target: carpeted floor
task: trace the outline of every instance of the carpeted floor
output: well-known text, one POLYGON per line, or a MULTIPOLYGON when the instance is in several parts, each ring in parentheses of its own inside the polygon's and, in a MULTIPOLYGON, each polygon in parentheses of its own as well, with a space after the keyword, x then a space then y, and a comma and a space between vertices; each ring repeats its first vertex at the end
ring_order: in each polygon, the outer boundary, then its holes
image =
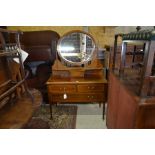
POLYGON ((50 119, 50 109, 48 105, 43 105, 37 109, 34 113, 32 118, 27 124, 25 127, 27 129, 72 129, 76 128, 76 120, 77 110, 77 106, 67 105, 63 105, 53 106, 53 119, 50 119))

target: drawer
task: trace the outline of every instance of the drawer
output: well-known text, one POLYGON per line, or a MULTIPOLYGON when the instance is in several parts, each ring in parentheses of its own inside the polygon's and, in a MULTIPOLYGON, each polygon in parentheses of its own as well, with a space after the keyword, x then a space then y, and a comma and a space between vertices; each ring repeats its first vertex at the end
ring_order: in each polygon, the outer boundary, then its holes
POLYGON ((48 85, 48 91, 53 93, 58 92, 58 93, 71 92, 76 92, 76 86, 74 85, 68 85, 64 84, 66 85, 62 84, 60 85, 48 85))
POLYGON ((78 85, 77 88, 78 92, 104 92, 104 84, 89 84, 85 85, 78 85))
POLYGON ((53 102, 82 102, 80 103, 85 102, 105 102, 105 95, 102 93, 94 94, 96 93, 91 94, 93 93, 89 94, 82 94, 76 93, 78 94, 67 94, 66 93, 67 97, 68 98, 64 99, 64 94, 51 94, 49 97, 50 101, 53 102))

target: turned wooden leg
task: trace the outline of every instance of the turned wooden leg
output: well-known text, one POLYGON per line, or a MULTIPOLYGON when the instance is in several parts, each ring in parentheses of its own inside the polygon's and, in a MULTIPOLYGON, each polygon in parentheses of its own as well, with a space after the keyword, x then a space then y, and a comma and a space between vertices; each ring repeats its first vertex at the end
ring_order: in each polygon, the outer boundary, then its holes
POLYGON ((103 119, 104 121, 105 111, 105 103, 103 103, 103 119))
POLYGON ((53 119, 52 106, 52 104, 50 104, 50 112, 51 118, 49 119, 53 119))

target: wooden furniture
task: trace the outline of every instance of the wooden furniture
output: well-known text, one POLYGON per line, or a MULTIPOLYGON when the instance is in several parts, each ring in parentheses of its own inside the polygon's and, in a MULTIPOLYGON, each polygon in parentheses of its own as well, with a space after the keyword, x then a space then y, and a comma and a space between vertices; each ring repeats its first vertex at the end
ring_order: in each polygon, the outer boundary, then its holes
MULTIPOLYGON (((154 55, 155 51, 155 39, 154 30, 150 31, 141 31, 123 35, 123 39, 121 55, 120 68, 116 68, 115 61, 117 56, 117 50, 114 50, 114 55, 115 57, 111 63, 112 68, 110 69, 109 80, 108 96, 107 117, 107 127, 110 128, 155 128, 155 75, 154 73, 155 59, 154 55), (142 48, 139 52, 143 52, 143 57, 140 61, 132 62, 127 65, 126 62, 126 53, 129 45, 134 47, 137 46, 141 46, 142 48)), ((117 45, 115 42, 115 49, 117 49, 117 45)))
POLYGON ((58 40, 60 37, 58 33, 54 31, 26 31, 20 36, 20 40, 21 48, 27 52, 29 54, 27 58, 24 62, 24 66, 26 70, 28 70, 30 74, 26 80, 27 84, 29 88, 33 88, 37 89, 42 93, 43 99, 44 102, 48 103, 48 97, 46 83, 49 78, 52 71, 51 72, 51 67, 53 64, 56 57, 56 47, 58 40))
MULTIPOLYGON (((128 45, 127 49, 126 50, 126 54, 125 58, 126 60, 125 64, 126 62, 126 67, 130 66, 131 64, 135 65, 134 64, 139 62, 143 60, 144 53, 144 49, 142 48, 145 48, 141 45, 128 45)), ((112 63, 108 66, 111 68, 120 69, 121 57, 122 45, 118 43, 118 40, 122 40, 123 34, 116 34, 115 37, 114 47, 113 45, 110 49, 111 53, 110 51, 110 58, 109 62, 112 63)))
POLYGON ((49 79, 47 83, 48 90, 48 94, 51 107, 51 118, 52 116, 52 105, 56 103, 92 103, 94 102, 103 103, 103 116, 104 116, 106 97, 107 85, 107 81, 104 76, 103 71, 103 67, 100 62, 97 58, 97 51, 94 39, 87 33, 80 31, 74 31, 68 33, 62 37, 59 41, 58 46, 58 54, 56 60, 52 69, 53 73, 49 79), (65 54, 66 48, 73 51, 69 51, 65 54))
POLYGON ((3 129, 16 129, 25 128, 25 127, 30 119, 31 119, 34 112, 41 104, 42 100, 42 96, 40 92, 39 91, 35 89, 31 89, 30 92, 33 96, 33 98, 34 100, 32 104, 32 100, 29 95, 25 94, 27 93, 22 94, 21 98, 13 102, 15 103, 9 103, 4 106, 0 110, 0 128, 3 129))
POLYGON ((32 102, 41 104, 41 96, 39 92, 34 90, 33 91, 33 98, 31 94, 31 93, 27 88, 25 81, 25 80, 28 75, 28 72, 25 76, 22 59, 19 38, 20 32, 15 31, 11 31, 0 29, 0 128, 21 128, 25 125, 32 115, 33 111, 33 106, 32 102), (17 38, 15 43, 9 43, 7 39, 3 37, 5 33, 7 38, 9 35, 13 35, 17 38), (15 62, 15 58, 19 63, 15 62), (36 97, 38 97, 37 101, 36 97))

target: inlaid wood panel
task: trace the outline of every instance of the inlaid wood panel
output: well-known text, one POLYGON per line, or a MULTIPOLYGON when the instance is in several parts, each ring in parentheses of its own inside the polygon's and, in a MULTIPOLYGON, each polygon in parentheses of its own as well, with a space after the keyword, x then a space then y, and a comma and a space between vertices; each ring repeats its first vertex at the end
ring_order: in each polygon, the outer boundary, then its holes
POLYGON ((55 92, 59 93, 70 92, 76 92, 76 85, 69 85, 63 84, 59 84, 57 85, 50 85, 48 88, 49 92, 57 93, 55 92))
POLYGON ((77 85, 77 90, 80 92, 104 92, 104 84, 91 84, 87 85, 77 85))
POLYGON ((96 93, 98 94, 93 93, 89 94, 83 94, 79 93, 71 94, 64 93, 60 94, 49 94, 50 101, 51 100, 54 102, 103 102, 105 99, 104 95, 101 93, 96 93), (66 95, 66 98, 64 98, 64 95, 66 95))

